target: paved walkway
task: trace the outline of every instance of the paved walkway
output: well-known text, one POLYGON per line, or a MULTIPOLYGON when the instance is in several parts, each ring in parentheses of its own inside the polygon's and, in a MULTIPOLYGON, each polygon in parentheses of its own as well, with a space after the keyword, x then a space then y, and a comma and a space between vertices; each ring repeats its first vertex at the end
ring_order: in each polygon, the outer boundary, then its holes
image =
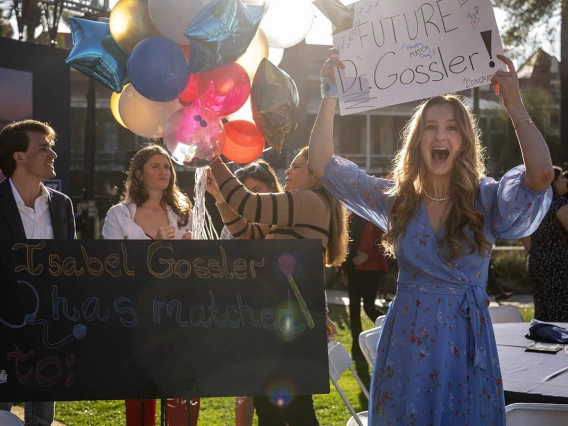
MULTIPOLYGON (((528 294, 515 294, 509 298, 500 302, 500 303, 495 302, 495 296, 489 296, 491 302, 491 306, 506 305, 512 305, 518 307, 533 307, 534 305, 532 295, 528 294)), ((349 306, 349 300, 347 291, 339 290, 334 290, 326 289, 328 304, 341 305, 349 306)), ((380 299, 376 299, 376 303, 379 307, 388 308, 388 303, 384 303, 380 299)))

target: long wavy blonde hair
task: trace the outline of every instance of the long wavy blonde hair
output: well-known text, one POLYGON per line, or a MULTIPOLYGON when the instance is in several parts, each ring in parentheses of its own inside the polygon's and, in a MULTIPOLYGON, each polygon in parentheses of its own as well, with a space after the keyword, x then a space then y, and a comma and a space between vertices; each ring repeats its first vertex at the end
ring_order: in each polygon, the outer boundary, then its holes
MULTIPOLYGON (((326 266, 340 266, 346 258, 348 246, 347 215, 345 208, 341 204, 323 185, 320 178, 318 178, 312 173, 313 177, 317 180, 309 189, 321 196, 326 202, 330 209, 330 221, 328 243, 326 248, 325 259, 326 266)), ((307 146, 300 150, 299 155, 303 156, 309 165, 309 150, 307 146)))
POLYGON ((149 198, 149 194, 140 178, 143 172, 144 166, 150 158, 157 154, 164 156, 168 161, 170 166, 171 176, 168 186, 163 192, 163 196, 161 201, 161 205, 165 210, 168 205, 175 212, 178 217, 178 224, 180 227, 188 224, 189 214, 191 213, 192 205, 188 197, 178 188, 177 177, 171 158, 165 150, 160 145, 148 145, 139 150, 132 159, 125 185, 125 189, 121 199, 122 204, 130 198, 138 207, 144 204, 149 198))
POLYGON ((446 250, 447 261, 451 261, 461 255, 467 246, 467 255, 477 251, 483 256, 490 254, 491 245, 483 235, 484 217, 476 208, 474 204, 479 192, 479 183, 485 175, 485 156, 480 140, 480 132, 475 119, 459 97, 452 95, 432 97, 418 107, 402 132, 403 146, 397 153, 393 161, 394 168, 392 176, 394 184, 389 190, 389 195, 396 196, 389 215, 389 231, 383 235, 383 245, 388 254, 393 255, 398 247, 401 239, 405 233, 407 224, 415 212, 420 198, 426 188, 427 170, 421 154, 420 142, 424 131, 424 118, 426 110, 431 106, 448 104, 453 107, 455 119, 462 136, 462 145, 452 175, 450 191, 451 199, 449 203, 444 235, 439 244, 446 250), (473 238, 464 230, 467 226, 473 234, 473 238))

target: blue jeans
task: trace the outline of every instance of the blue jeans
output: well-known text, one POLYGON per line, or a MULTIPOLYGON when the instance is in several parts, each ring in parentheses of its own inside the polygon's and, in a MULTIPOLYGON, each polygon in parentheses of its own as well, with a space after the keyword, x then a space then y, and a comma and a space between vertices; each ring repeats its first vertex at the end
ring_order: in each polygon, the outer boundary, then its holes
MULTIPOLYGON (((50 426, 54 419, 54 409, 55 403, 51 401, 42 401, 40 402, 26 402, 24 411, 25 415, 25 426, 50 426)), ((13 405, 11 402, 0 402, 0 410, 10 411, 13 405)))

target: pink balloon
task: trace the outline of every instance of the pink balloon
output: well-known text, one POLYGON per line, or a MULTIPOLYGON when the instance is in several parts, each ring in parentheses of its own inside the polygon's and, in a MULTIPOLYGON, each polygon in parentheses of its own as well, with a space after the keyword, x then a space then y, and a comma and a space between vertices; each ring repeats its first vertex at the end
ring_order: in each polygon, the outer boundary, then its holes
POLYGON ((173 159, 176 163, 187 167, 203 167, 208 165, 222 154, 226 138, 222 122, 215 113, 207 109, 193 105, 179 110, 171 116, 165 128, 163 140, 173 159))
POLYGON ((230 114, 240 109, 246 101, 250 93, 250 82, 249 77, 245 69, 241 66, 235 63, 231 63, 226 66, 205 72, 199 74, 198 90, 199 96, 199 100, 202 106, 213 111, 220 117, 230 114))

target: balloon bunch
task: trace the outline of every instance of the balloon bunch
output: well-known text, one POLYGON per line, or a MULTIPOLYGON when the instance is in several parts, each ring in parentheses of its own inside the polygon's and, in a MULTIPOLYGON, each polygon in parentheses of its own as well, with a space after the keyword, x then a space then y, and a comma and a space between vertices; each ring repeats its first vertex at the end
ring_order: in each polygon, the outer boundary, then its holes
POLYGON ((205 167, 222 154, 239 164, 255 160, 263 152, 265 141, 279 152, 297 127, 298 92, 294 81, 277 66, 284 49, 302 41, 313 24, 314 11, 310 0, 120 0, 113 9, 108 23, 70 17, 73 47, 66 61, 70 66, 95 79, 115 92, 111 97, 111 110, 117 122, 141 137, 162 138, 174 161, 188 167, 205 167))

